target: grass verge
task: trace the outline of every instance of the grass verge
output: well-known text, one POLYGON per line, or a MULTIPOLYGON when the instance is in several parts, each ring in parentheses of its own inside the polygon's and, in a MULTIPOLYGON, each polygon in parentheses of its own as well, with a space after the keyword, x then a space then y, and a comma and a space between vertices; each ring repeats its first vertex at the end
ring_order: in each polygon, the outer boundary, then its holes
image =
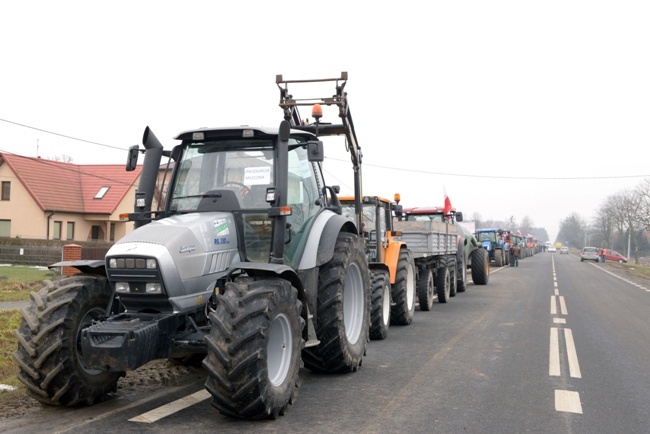
POLYGON ((13 359, 12 354, 16 349, 17 343, 13 333, 15 329, 19 328, 22 318, 18 309, 6 309, 0 311, 0 384, 10 385, 15 387, 21 385, 16 376, 18 370, 18 366, 13 359))
POLYGON ((39 267, 17 266, 0 266, 0 302, 7 301, 18 301, 29 300, 29 293, 33 290, 40 290, 41 282, 46 279, 53 279, 58 276, 50 270, 39 267))

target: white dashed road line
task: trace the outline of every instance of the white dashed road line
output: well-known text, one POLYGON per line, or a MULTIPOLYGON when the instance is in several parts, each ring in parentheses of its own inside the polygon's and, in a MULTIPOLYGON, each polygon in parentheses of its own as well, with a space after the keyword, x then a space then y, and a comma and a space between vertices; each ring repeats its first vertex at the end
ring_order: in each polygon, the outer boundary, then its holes
POLYGON ((580 397, 578 392, 563 390, 555 390, 555 408, 557 411, 575 413, 582 414, 582 405, 581 407, 580 397))
POLYGON ((205 389, 162 406, 133 418, 128 420, 132 422, 152 423, 172 414, 198 403, 207 399, 210 397, 210 393, 205 389))
MULTIPOLYGON (((582 407, 579 392, 557 389, 555 391, 555 411, 582 414, 582 407)), ((561 377, 561 370, 559 340, 559 332, 560 328, 556 327, 550 327, 549 354, 549 376, 561 377)), ((581 378, 581 373, 574 341, 571 329, 562 327, 568 362, 568 368, 570 377, 575 378, 581 378)), ((567 310, 564 296, 560 296, 555 269, 554 257, 552 257, 552 265, 554 284, 554 294, 551 298, 551 306, 550 311, 552 316, 557 316, 557 303, 559 299, 560 311, 561 315, 566 316, 567 310)), ((553 317, 553 324, 566 324, 566 318, 553 317)))

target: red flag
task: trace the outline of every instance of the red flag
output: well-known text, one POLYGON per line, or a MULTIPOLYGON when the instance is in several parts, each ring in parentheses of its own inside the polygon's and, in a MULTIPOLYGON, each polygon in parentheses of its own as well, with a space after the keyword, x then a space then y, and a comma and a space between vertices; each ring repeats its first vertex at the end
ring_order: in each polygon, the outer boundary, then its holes
POLYGON ((452 209, 452 206, 449 198, 445 190, 444 195, 444 206, 443 211, 445 215, 449 214, 452 209))
POLYGON ((520 230, 517 230, 518 235, 521 237, 522 237, 522 232, 521 234, 520 230))

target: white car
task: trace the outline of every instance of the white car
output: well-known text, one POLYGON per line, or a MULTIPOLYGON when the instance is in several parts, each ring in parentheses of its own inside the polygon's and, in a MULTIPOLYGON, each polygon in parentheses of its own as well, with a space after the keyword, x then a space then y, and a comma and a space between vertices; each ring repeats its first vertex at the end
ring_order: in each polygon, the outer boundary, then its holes
POLYGON ((569 250, 568 247, 564 246, 560 249, 560 254, 569 254, 569 250))
POLYGON ((548 247, 548 252, 552 252, 555 253, 556 251, 556 247, 552 245, 548 247))

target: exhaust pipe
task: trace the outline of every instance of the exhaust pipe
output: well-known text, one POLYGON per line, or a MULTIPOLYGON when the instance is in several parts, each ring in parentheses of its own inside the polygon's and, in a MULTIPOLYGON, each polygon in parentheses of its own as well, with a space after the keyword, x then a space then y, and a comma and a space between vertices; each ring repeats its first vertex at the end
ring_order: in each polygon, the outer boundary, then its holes
MULTIPOLYGON (((136 203, 134 207, 135 212, 150 212, 161 160, 163 153, 163 146, 147 125, 144 132, 142 142, 145 149, 145 157, 136 194, 136 203), (144 197, 144 207, 137 205, 138 199, 144 197)), ((149 221, 135 221, 135 228, 142 226, 149 221)))

